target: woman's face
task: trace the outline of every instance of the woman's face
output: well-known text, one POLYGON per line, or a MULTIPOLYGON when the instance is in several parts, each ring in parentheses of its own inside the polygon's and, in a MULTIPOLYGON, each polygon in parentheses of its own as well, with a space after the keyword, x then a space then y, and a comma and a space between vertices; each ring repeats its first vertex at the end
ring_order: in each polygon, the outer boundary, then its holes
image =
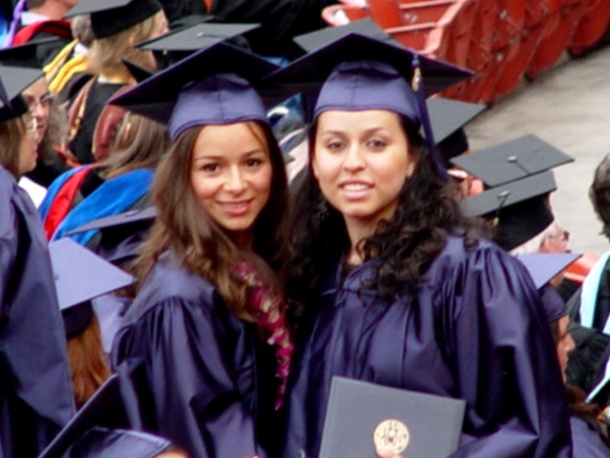
POLYGON ((190 176, 192 188, 203 210, 223 229, 231 235, 250 244, 252 230, 256 219, 268 201, 272 184, 272 165, 262 128, 253 123, 235 123, 237 124, 207 126, 198 134, 193 150, 190 176))
POLYGON ((314 174, 318 181, 323 194, 330 204, 342 214, 347 223, 354 222, 373 225, 382 219, 390 219, 397 205, 400 193, 405 182, 413 173, 415 162, 399 116, 395 113, 386 110, 348 111, 326 111, 318 117, 312 164, 314 174))
POLYGON ((26 173, 31 171, 36 167, 38 142, 37 125, 36 119, 29 114, 24 117, 26 129, 21 138, 19 146, 18 172, 19 178, 26 173))

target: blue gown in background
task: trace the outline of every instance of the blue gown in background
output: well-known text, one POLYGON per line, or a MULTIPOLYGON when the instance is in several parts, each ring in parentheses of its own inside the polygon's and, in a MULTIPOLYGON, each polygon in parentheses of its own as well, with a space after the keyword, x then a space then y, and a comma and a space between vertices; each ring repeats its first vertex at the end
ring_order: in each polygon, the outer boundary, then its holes
POLYGON ((121 389, 131 426, 166 437, 194 457, 206 458, 267 456, 271 444, 278 442, 274 408, 276 390, 274 354, 271 348, 263 343, 255 326, 235 318, 222 302, 211 284, 181 267, 171 253, 166 253, 153 269, 125 318, 125 324, 115 338, 112 351, 113 366, 120 379, 121 389))
POLYGON ((68 364, 66 343, 47 246, 39 216, 28 195, 18 187, 16 180, 0 165, 0 458, 25 458, 37 456, 74 414, 73 399, 68 364))
POLYGON ((548 325, 542 313, 540 299, 531 279, 522 265, 491 243, 482 240, 476 249, 467 253, 460 238, 450 238, 420 282, 414 295, 385 302, 372 290, 365 290, 362 285, 370 277, 375 260, 366 262, 349 273, 343 281, 339 265, 326 281, 318 303, 314 304, 299 329, 296 358, 288 389, 287 436, 283 455, 287 458, 318 456, 331 380, 334 374, 387 386, 467 400, 467 405, 460 447, 451 457, 511 457, 551 458, 570 457, 570 428, 560 373, 548 325))

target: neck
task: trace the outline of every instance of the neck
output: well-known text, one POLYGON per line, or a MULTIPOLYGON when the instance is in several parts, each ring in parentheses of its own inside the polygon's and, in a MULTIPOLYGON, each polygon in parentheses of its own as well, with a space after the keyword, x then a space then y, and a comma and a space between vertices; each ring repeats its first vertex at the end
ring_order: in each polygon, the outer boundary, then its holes
POLYGON ((346 260, 347 264, 358 265, 364 261, 357 249, 358 245, 361 241, 374 233, 377 226, 377 221, 365 221, 349 218, 344 218, 350 242, 350 248, 346 260))

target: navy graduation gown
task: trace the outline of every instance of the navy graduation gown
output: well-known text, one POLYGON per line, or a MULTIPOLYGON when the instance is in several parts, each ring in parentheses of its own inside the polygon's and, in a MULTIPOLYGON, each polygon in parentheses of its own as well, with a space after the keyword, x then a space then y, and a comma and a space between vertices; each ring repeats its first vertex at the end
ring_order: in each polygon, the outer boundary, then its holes
POLYGON ((261 343, 255 327, 234 317, 222 302, 211 284, 180 266, 171 253, 166 253, 157 264, 125 317, 125 324, 115 338, 112 351, 113 366, 119 377, 123 396, 131 426, 161 435, 187 451, 192 457, 205 458, 268 456, 261 444, 270 444, 269 435, 275 432, 273 404, 277 385, 275 381, 274 355, 271 348, 261 343))
POLYGON ((287 435, 283 456, 289 458, 301 457, 301 449, 310 458, 318 456, 331 380, 335 374, 387 386, 464 399, 467 405, 460 448, 450 457, 516 457, 557 458, 570 456, 570 431, 561 378, 548 324, 542 314, 539 296, 528 274, 520 263, 489 242, 481 241, 479 247, 467 254, 460 238, 449 238, 445 247, 432 264, 413 296, 403 297, 387 303, 377 296, 376 292, 362 288, 375 260, 367 262, 352 271, 342 283, 339 268, 331 274, 322 291, 318 304, 312 308, 299 329, 297 352, 288 392, 287 435))
POLYGON ((35 208, 26 192, 21 190, 12 176, 0 165, 0 458, 25 458, 37 456, 67 422, 74 412, 65 338, 46 241, 42 229, 42 224, 35 208))

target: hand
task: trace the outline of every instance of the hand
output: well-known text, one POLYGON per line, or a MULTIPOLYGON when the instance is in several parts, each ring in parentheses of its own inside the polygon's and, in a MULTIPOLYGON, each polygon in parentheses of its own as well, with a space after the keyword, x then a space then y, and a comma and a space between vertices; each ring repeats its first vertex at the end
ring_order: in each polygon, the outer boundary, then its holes
POLYGON ((376 455, 380 458, 406 458, 401 455, 396 453, 393 448, 389 446, 380 445, 376 447, 376 455))

